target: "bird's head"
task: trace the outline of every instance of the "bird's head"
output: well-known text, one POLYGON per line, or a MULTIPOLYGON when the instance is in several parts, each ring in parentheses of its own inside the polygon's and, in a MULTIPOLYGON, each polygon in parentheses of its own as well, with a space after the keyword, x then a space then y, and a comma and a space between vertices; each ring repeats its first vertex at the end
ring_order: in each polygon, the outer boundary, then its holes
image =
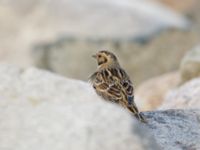
POLYGON ((112 53, 108 51, 102 50, 104 51, 99 51, 99 52, 92 56, 93 57, 97 60, 98 67, 101 68, 111 67, 115 67, 119 66, 119 64, 116 56, 112 53))

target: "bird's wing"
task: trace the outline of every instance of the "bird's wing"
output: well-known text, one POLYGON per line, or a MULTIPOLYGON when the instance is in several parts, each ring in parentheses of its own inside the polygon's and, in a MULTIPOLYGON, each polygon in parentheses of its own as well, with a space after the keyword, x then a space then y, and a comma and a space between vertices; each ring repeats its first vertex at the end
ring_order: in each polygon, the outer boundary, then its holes
POLYGON ((108 69, 108 70, 117 83, 121 86, 121 88, 125 90, 125 94, 131 96, 133 96, 133 87, 132 82, 131 82, 129 77, 125 71, 121 68, 112 68, 108 69))
POLYGON ((131 105, 134 101, 134 89, 131 81, 129 77, 125 71, 121 68, 113 68, 112 67, 111 72, 113 72, 113 76, 117 77, 120 82, 119 85, 120 83, 121 88, 123 91, 125 95, 125 98, 129 105, 131 105))
POLYGON ((110 71, 106 69, 99 71, 96 75, 94 80, 93 81, 93 86, 95 89, 97 93, 98 94, 104 98, 104 99, 116 102, 120 100, 118 99, 121 99, 121 87, 116 85, 114 80, 110 71))
POLYGON ((133 88, 130 80, 129 79, 129 78, 123 69, 117 68, 108 68, 110 69, 105 69, 100 71, 96 76, 96 78, 94 84, 94 88, 96 88, 97 93, 98 93, 106 99, 113 100, 117 101, 122 99, 127 101, 123 103, 127 103, 129 101, 133 101, 133 88))

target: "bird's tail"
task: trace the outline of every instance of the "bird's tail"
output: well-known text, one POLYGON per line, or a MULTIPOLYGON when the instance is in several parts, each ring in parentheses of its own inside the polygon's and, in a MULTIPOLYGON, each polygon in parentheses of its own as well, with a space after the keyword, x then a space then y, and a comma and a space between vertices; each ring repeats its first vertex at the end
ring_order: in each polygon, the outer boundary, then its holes
POLYGON ((137 107, 134 102, 131 106, 128 106, 128 108, 138 120, 144 123, 147 123, 147 121, 142 113, 139 112, 137 107))

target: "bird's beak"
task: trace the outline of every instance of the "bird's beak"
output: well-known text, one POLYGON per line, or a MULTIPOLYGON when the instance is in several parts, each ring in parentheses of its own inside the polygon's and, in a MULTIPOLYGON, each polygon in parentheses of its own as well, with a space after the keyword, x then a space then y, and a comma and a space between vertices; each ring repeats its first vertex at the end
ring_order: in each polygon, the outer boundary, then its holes
POLYGON ((93 55, 91 56, 96 59, 97 55, 95 54, 93 55))

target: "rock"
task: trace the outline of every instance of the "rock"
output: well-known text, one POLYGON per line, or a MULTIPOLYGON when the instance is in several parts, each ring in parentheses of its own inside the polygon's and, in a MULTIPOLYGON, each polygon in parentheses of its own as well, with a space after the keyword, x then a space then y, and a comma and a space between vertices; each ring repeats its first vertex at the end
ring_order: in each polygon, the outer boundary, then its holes
POLYGON ((84 82, 65 78, 47 72, 32 68, 31 69, 23 70, 7 65, 0 65, 0 123, 0 149, 19 150, 25 150, 29 149, 34 150, 42 149, 55 150, 103 150, 123 150, 125 149, 130 150, 134 148, 136 150, 159 150, 159 149, 149 130, 137 122, 126 112, 120 107, 103 101, 96 95, 90 85, 84 82), (134 128, 137 132, 133 132, 134 128))
POLYGON ((98 150, 102 149, 107 150, 122 150, 126 149, 145 150, 173 150, 171 149, 181 150, 185 149, 192 150, 200 149, 200 130, 199 126, 200 120, 200 110, 170 110, 150 112, 144 112, 149 124, 142 124, 136 121, 125 110, 118 106, 104 101, 99 98, 89 84, 84 82, 66 78, 44 71, 33 68, 24 70, 8 65, 0 65, 0 123, 0 149, 19 150, 25 150, 29 149, 33 150, 44 149, 53 150, 57 149, 62 150, 70 149, 83 150, 98 150))
POLYGON ((191 10, 189 14, 188 12, 188 16, 191 18, 189 19, 193 21, 197 31, 198 32, 200 28, 200 15, 199 17, 200 9, 200 1, 196 0, 195 3, 194 8, 193 6, 191 10))
POLYGON ((182 81, 180 82, 184 83, 194 78, 200 77, 200 46, 197 46, 191 50, 187 52, 181 63, 181 79, 182 81))
MULTIPOLYGON (((95 0, 58 0, 60 1, 50 0, 46 1, 40 0, 19 0, 15 1, 11 0, 0 0, 0 41, 0 61, 7 62, 20 65, 20 66, 27 67, 35 65, 33 60, 31 51, 33 47, 39 43, 54 43, 57 39, 61 39, 64 37, 70 37, 69 41, 71 41, 68 48, 68 52, 76 50, 79 52, 88 50, 89 49, 96 50, 108 48, 112 49, 116 48, 112 45, 124 46, 129 49, 131 45, 134 45, 132 41, 138 41, 142 42, 150 39, 162 31, 171 28, 183 29, 188 28, 189 21, 179 14, 175 13, 161 5, 151 3, 147 1, 129 0, 120 1, 108 0, 110 1, 102 0, 101 1, 95 0), (97 43, 93 41, 105 41, 105 44, 97 43), (127 40, 131 42, 127 45, 123 42, 127 40), (71 38, 78 42, 73 42, 71 38)), ((71 76, 74 74, 81 79, 86 79, 86 72, 81 73, 82 70, 88 70, 83 67, 77 69, 76 66, 72 66, 76 71, 67 73, 71 76)), ((62 67, 54 69, 54 67, 59 65, 50 62, 49 66, 56 71, 62 67)), ((117 48, 120 50, 125 50, 121 48, 117 48)), ((76 60, 77 57, 72 58, 76 60)))
POLYGON ((179 84, 180 80, 180 74, 177 70, 177 72, 173 72, 162 75, 148 80, 139 85, 139 87, 137 88, 135 93, 139 100, 138 101, 138 106, 144 110, 153 110, 157 108, 162 104, 166 94, 171 90, 173 89, 179 84))
POLYGON ((182 0, 181 3, 177 0, 176 1, 172 0, 151 0, 154 1, 159 2, 163 4, 171 9, 173 9, 173 10, 182 14, 188 18, 192 23, 194 25, 192 25, 193 27, 199 35, 200 23, 200 19, 199 15, 200 11, 200 1, 198 0, 182 0))
POLYGON ((199 35, 194 32, 187 32, 170 31, 164 32, 147 43, 143 45, 126 40, 122 42, 113 40, 80 40, 75 38, 69 37, 61 38, 53 42, 42 44, 37 45, 33 51, 34 63, 37 66, 44 69, 48 69, 57 73, 70 77, 79 79, 86 80, 90 74, 96 70, 96 62, 90 56, 95 53, 99 50, 106 49, 114 52, 118 56, 120 61, 122 65, 127 71, 130 76, 133 80, 136 86, 140 83, 152 77, 176 70, 179 68, 180 62, 185 53, 189 49, 193 47, 193 45, 199 42, 199 35), (176 56, 176 59, 173 58, 176 56))
POLYGON ((150 112, 146 114, 146 116, 151 119, 150 120, 148 125, 151 129, 157 142, 161 147, 162 150, 199 150, 200 148, 200 130, 199 126, 200 122, 200 111, 199 109, 197 110, 172 110, 160 111, 150 112))
MULTIPOLYGON (((105 39, 106 38, 118 39, 121 38, 135 37, 146 36, 157 33, 160 30, 169 28, 173 27, 178 28, 182 28, 184 29, 188 27, 189 21, 180 15, 175 13, 169 9, 162 5, 160 5, 146 1, 130 0, 124 0, 123 2, 110 0, 108 1, 104 0, 100 1, 96 0, 64 0, 56 1, 52 0, 46 1, 39 0, 35 1, 31 0, 28 2, 24 0, 19 0, 18 3, 13 3, 13 0, 9 0, 6 2, 0 2, 3 6, 16 12, 19 17, 24 16, 26 20, 28 16, 34 19, 32 23, 33 27, 40 30, 43 28, 44 32, 54 29, 57 33, 61 32, 69 35, 73 35, 76 37, 90 37, 93 39, 101 37, 105 39), (145 27, 148 23, 148 28, 145 27), (39 27, 36 25, 40 23, 39 27), (123 29, 123 32, 120 30, 123 29), (119 16, 116 18, 115 16, 119 16)), ((20 21, 24 19, 22 17, 20 21)))
POLYGON ((184 0, 180 3, 179 1, 169 0, 154 0, 152 1, 157 1, 176 11, 183 13, 187 13, 188 12, 196 5, 198 0, 184 0))
POLYGON ((186 83, 180 87, 169 92, 165 98, 162 105, 161 105, 160 109, 172 109, 185 108, 183 109, 192 108, 200 108, 200 103, 199 99, 200 95, 200 78, 196 78, 198 79, 194 79, 186 83))

